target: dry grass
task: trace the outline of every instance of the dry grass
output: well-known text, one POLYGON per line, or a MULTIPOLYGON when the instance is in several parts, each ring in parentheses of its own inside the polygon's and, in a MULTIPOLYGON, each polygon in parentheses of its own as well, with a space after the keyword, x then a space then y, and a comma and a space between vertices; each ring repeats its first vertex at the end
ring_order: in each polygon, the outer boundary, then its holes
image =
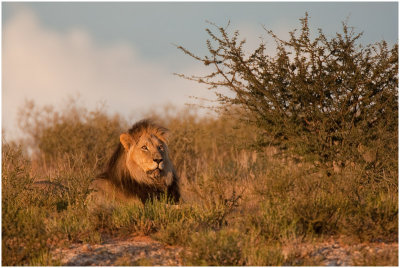
MULTIPOLYGON (((306 156, 288 154, 273 147, 262 148, 257 146, 257 129, 224 115, 219 118, 201 118, 184 111, 172 116, 157 117, 171 130, 169 147, 172 158, 181 177, 184 202, 178 207, 164 205, 168 200, 154 200, 142 206, 121 206, 112 211, 93 214, 88 212, 85 205, 90 180, 95 177, 100 166, 115 140, 124 122, 108 117, 100 111, 94 113, 82 112, 78 119, 66 111, 51 123, 31 125, 29 146, 34 149, 30 157, 19 146, 3 141, 2 160, 2 211, 3 227, 2 254, 3 265, 58 265, 57 260, 53 260, 49 254, 52 249, 74 242, 97 243, 104 233, 115 235, 130 233, 145 234, 169 244, 184 246, 183 259, 187 265, 295 265, 295 254, 284 254, 282 246, 294 241, 311 241, 332 236, 345 236, 354 241, 396 241, 398 236, 398 193, 397 170, 386 170, 384 177, 376 176, 371 168, 363 163, 352 163, 335 170, 333 165, 308 162, 306 156), (34 187, 33 180, 44 179, 66 187, 34 187), (90 136, 90 145, 81 143, 90 136)), ((364 259, 363 265, 382 263, 395 265, 393 256, 378 255, 364 259)), ((139 264, 149 263, 145 260, 139 264)))

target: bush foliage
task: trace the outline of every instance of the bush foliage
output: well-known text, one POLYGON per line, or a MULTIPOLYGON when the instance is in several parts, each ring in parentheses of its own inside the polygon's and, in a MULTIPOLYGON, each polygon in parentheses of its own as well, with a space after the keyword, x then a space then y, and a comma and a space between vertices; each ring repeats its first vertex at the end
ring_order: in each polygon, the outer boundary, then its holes
POLYGON ((213 69, 210 74, 202 77, 192 76, 186 78, 210 85, 214 89, 226 88, 233 94, 218 94, 219 100, 222 104, 238 105, 247 111, 247 115, 243 119, 254 124, 264 131, 259 136, 260 145, 272 144, 293 149, 298 153, 317 156, 320 161, 354 161, 363 160, 360 148, 376 149, 379 161, 374 163, 378 166, 396 165, 395 161, 382 161, 389 153, 395 160, 397 155, 398 89, 398 44, 390 48, 385 41, 364 47, 358 43, 362 33, 355 33, 353 28, 344 23, 342 32, 329 39, 320 28, 317 35, 314 39, 309 26, 309 18, 307 14, 301 21, 301 29, 290 32, 290 39, 286 42, 269 30, 266 31, 275 41, 277 48, 275 55, 267 55, 267 44, 261 43, 257 49, 249 55, 243 51, 244 40, 240 41, 238 30, 231 37, 226 28, 216 27, 219 33, 206 29, 211 39, 206 42, 210 54, 201 58, 183 47, 178 47, 184 52, 213 69))
POLYGON ((119 140, 119 136, 127 127, 126 122, 118 115, 111 117, 106 114, 103 106, 89 112, 85 107, 78 104, 78 100, 74 99, 69 99, 61 110, 57 110, 52 106, 37 107, 32 101, 28 101, 19 112, 19 124, 24 133, 28 134, 25 138, 24 143, 30 149, 30 153, 44 161, 42 164, 49 164, 62 157, 79 154, 79 158, 87 159, 89 165, 96 165, 96 167, 103 167, 107 158, 114 149, 119 140))

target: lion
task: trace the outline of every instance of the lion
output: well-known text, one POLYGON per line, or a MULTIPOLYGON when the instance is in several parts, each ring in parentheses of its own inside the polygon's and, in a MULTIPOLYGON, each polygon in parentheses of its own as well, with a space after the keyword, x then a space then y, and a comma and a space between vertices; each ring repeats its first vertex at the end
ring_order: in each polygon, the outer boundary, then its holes
POLYGON ((167 144, 167 139, 168 129, 158 125, 151 121, 146 119, 135 123, 127 132, 120 135, 120 141, 115 151, 109 160, 107 165, 105 171, 92 181, 90 188, 91 192, 90 196, 90 200, 95 207, 102 205, 109 205, 115 202, 124 204, 131 203, 144 203, 150 198, 154 197, 159 198, 164 193, 176 203, 180 200, 179 180, 169 156, 167 144))

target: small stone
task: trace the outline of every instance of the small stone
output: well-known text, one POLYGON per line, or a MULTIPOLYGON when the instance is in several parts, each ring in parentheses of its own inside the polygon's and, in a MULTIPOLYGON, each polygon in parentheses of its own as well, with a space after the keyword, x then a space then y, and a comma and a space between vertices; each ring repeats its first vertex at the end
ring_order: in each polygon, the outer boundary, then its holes
POLYGON ((139 254, 140 257, 142 258, 146 256, 146 255, 145 251, 141 251, 139 254))
POLYGON ((92 247, 88 244, 86 244, 82 246, 82 251, 92 251, 92 247))

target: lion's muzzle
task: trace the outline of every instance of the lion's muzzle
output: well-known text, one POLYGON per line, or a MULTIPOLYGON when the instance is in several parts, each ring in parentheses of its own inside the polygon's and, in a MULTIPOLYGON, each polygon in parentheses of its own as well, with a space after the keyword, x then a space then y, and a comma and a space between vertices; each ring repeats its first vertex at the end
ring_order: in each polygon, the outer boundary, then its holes
POLYGON ((157 154, 158 155, 153 155, 152 162, 149 166, 149 168, 146 172, 147 176, 154 179, 159 179, 162 175, 163 171, 164 173, 165 164, 161 155, 157 154))
POLYGON ((162 161, 158 164, 158 168, 161 170, 165 169, 164 168, 164 161, 162 161))
POLYGON ((147 171, 146 174, 149 176, 157 179, 160 178, 161 174, 161 170, 159 168, 155 168, 157 169, 147 171))
POLYGON ((155 169, 150 170, 145 173, 151 177, 156 178, 160 178, 162 172, 164 168, 164 161, 161 159, 154 159, 154 163, 157 163, 157 165, 155 169))

